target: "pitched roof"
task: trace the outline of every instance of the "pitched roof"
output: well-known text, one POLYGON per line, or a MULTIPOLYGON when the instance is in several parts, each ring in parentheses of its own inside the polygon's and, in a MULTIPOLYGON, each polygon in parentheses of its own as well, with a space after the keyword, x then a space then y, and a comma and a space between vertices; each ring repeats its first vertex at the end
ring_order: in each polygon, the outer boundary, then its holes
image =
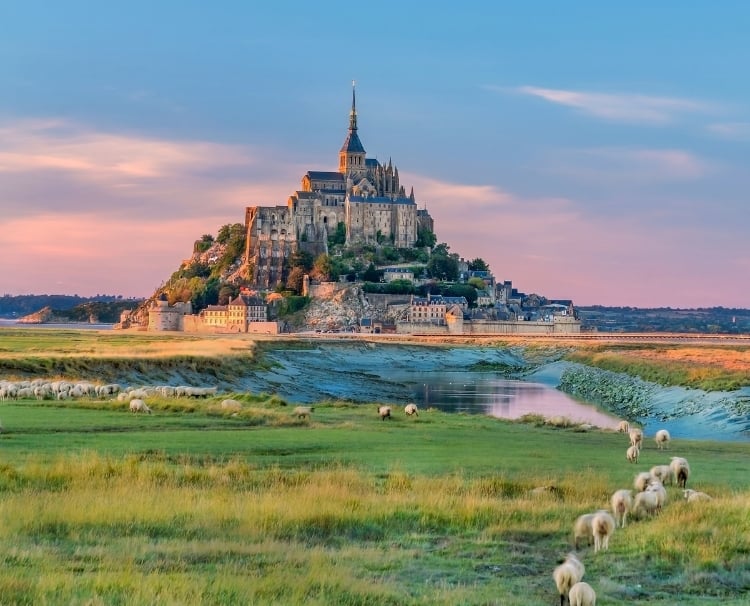
POLYGON ((309 171, 305 174, 312 180, 340 181, 344 182, 344 176, 342 173, 335 171, 309 171))
POLYGON ((365 153, 365 150, 355 130, 350 130, 344 142, 340 151, 342 152, 365 153))

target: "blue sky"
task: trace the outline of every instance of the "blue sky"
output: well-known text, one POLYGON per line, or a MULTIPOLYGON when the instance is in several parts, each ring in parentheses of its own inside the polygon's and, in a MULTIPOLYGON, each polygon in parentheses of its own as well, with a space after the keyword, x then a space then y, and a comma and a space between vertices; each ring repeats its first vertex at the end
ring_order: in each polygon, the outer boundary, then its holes
POLYGON ((284 204, 307 169, 334 170, 348 124, 351 80, 356 78, 360 137, 370 157, 397 164, 402 182, 435 217, 437 237, 465 258, 484 257, 500 280, 511 280, 518 289, 586 304, 689 307, 707 306, 750 307, 750 213, 746 210, 750 179, 750 81, 745 74, 750 63, 750 5, 741 2, 505 3, 378 2, 356 11, 351 3, 143 2, 9 2, 0 5, 0 205, 9 250, 0 261, 1 293, 149 294, 188 257, 195 239, 229 222, 243 222, 245 205, 284 204))

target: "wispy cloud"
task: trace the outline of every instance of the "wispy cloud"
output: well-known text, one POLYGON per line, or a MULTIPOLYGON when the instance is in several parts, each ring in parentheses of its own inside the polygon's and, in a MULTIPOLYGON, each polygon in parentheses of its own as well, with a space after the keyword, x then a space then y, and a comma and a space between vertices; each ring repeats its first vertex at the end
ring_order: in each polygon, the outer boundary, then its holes
POLYGON ((679 114, 709 111, 710 107, 705 103, 683 98, 654 96, 630 93, 604 93, 525 86, 514 89, 519 93, 543 99, 551 103, 573 108, 587 114, 606 120, 657 125, 666 124, 674 121, 679 114))
POLYGON ((24 121, 0 127, 0 172, 19 172, 49 169, 76 172, 81 177, 97 180, 105 180, 115 175, 121 178, 157 178, 200 169, 253 164, 255 160, 247 148, 199 141, 168 141, 144 137, 95 131, 71 123, 50 121, 24 121))
POLYGON ((715 123, 711 124, 706 128, 709 132, 722 138, 733 140, 745 141, 750 140, 750 122, 726 122, 722 123, 715 123))
POLYGON ((676 182, 696 180, 710 174, 716 170, 716 165, 688 151, 676 149, 621 148, 606 147, 586 149, 560 151, 556 172, 582 179, 598 182, 626 182, 639 183, 676 182))
POLYGON ((283 204, 299 178, 299 169, 278 159, 275 151, 212 142, 160 139, 129 134, 105 132, 58 120, 0 122, 0 187, 3 213, 4 243, 12 255, 0 255, 0 274, 5 292, 75 292, 89 295, 103 291, 126 295, 145 295, 170 275, 192 251, 192 242, 205 233, 215 233, 222 224, 243 222, 246 205, 283 204))

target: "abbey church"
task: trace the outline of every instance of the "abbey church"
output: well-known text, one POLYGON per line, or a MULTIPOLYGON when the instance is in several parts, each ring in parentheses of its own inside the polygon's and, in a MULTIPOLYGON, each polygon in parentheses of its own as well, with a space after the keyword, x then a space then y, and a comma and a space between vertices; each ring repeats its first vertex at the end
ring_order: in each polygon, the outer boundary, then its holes
POLYGON ((400 182, 398 169, 389 161, 387 166, 372 158, 368 158, 358 133, 355 91, 353 87, 348 133, 339 152, 338 171, 309 171, 302 177, 301 188, 289 197, 285 206, 261 206, 247 207, 245 222, 247 233, 245 261, 251 273, 251 279, 258 287, 272 287, 283 280, 284 260, 298 250, 304 250, 316 256, 328 252, 328 236, 336 231, 340 223, 345 227, 347 245, 366 244, 385 244, 399 248, 412 248, 415 244, 419 228, 434 232, 433 221, 426 209, 418 209, 413 190, 407 195, 404 187, 400 182))

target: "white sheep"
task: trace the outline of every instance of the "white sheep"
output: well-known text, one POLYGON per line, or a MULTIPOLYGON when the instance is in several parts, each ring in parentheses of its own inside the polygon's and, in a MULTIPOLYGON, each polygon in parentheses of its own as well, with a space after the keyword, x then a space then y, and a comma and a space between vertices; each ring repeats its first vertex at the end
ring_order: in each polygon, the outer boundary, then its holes
POLYGON ((660 450, 668 447, 671 437, 669 433, 666 429, 661 429, 656 432, 654 439, 658 449, 660 450))
POLYGON ((569 600, 570 606, 596 606, 596 594, 592 587, 585 582, 579 581, 571 587, 569 594, 569 600))
POLYGON ((653 476, 648 472, 641 472, 636 475, 634 482, 634 487, 637 492, 643 492, 647 487, 653 478, 653 476))
POLYGON ((221 402, 220 407, 225 410, 229 410, 236 411, 242 409, 242 403, 237 400, 233 399, 226 399, 221 402))
POLYGON ((592 528, 594 539, 594 552, 596 553, 601 550, 608 550, 608 545, 609 537, 611 537, 615 530, 615 520, 606 510, 599 510, 594 516, 592 523, 592 528))
POLYGON ((293 411, 293 415, 299 418, 310 418, 311 413, 313 412, 314 408, 310 406, 297 406, 293 411))
POLYGON ((19 387, 17 391, 17 397, 20 399, 30 399, 34 396, 34 392, 33 388, 29 387, 19 387))
POLYGON ((142 399, 134 399, 130 401, 129 408, 130 412, 135 413, 143 412, 151 415, 152 411, 151 410, 142 399))
POLYGON ((391 406, 379 406, 378 409, 378 415, 380 416, 381 420, 385 420, 387 418, 392 418, 391 416, 392 410, 391 406))
POLYGON ((706 501, 713 500, 711 496, 706 493, 689 489, 683 490, 683 495, 687 502, 706 501))
POLYGON ((418 416, 418 410, 416 404, 412 403, 410 403, 405 406, 404 411, 406 415, 411 416, 413 415, 418 416))
POLYGON ((611 507, 616 521, 621 528, 625 528, 627 515, 632 509, 633 505, 632 494, 632 490, 626 489, 619 489, 611 496, 611 507))
POLYGON ((633 507, 633 513, 639 518, 646 514, 653 515, 658 509, 658 496, 655 492, 645 491, 635 495, 633 507))
POLYGON ((643 438, 643 433, 641 429, 637 428, 631 428, 629 432, 630 443, 632 447, 633 446, 641 447, 643 438))
POLYGON ((661 482, 654 478, 653 478, 646 489, 646 492, 654 492, 657 496, 657 511, 661 511, 662 508, 665 503, 667 498, 667 494, 666 490, 661 482))
POLYGON ((574 546, 578 550, 579 538, 586 538, 587 544, 591 544, 593 537, 593 530, 592 525, 593 519, 596 514, 592 513, 580 515, 574 523, 574 546))
POLYGON ((665 485, 673 483, 673 476, 671 467, 668 465, 656 465, 651 468, 650 473, 653 477, 657 478, 661 483, 665 485))
POLYGON ((690 474, 690 468, 687 460, 682 457, 672 457, 670 465, 672 473, 678 487, 685 489, 688 478, 690 474))
POLYGON ((618 425, 618 429, 616 430, 620 433, 628 433, 629 435, 630 430, 630 426, 628 422, 628 421, 622 420, 618 425))
POLYGON ((573 553, 569 553, 563 562, 553 570, 553 578, 560 596, 560 605, 563 606, 566 594, 568 595, 572 587, 581 580, 585 572, 585 567, 573 553))
POLYGON ((634 463, 638 462, 640 450, 638 446, 630 446, 626 452, 626 457, 627 461, 634 463))

